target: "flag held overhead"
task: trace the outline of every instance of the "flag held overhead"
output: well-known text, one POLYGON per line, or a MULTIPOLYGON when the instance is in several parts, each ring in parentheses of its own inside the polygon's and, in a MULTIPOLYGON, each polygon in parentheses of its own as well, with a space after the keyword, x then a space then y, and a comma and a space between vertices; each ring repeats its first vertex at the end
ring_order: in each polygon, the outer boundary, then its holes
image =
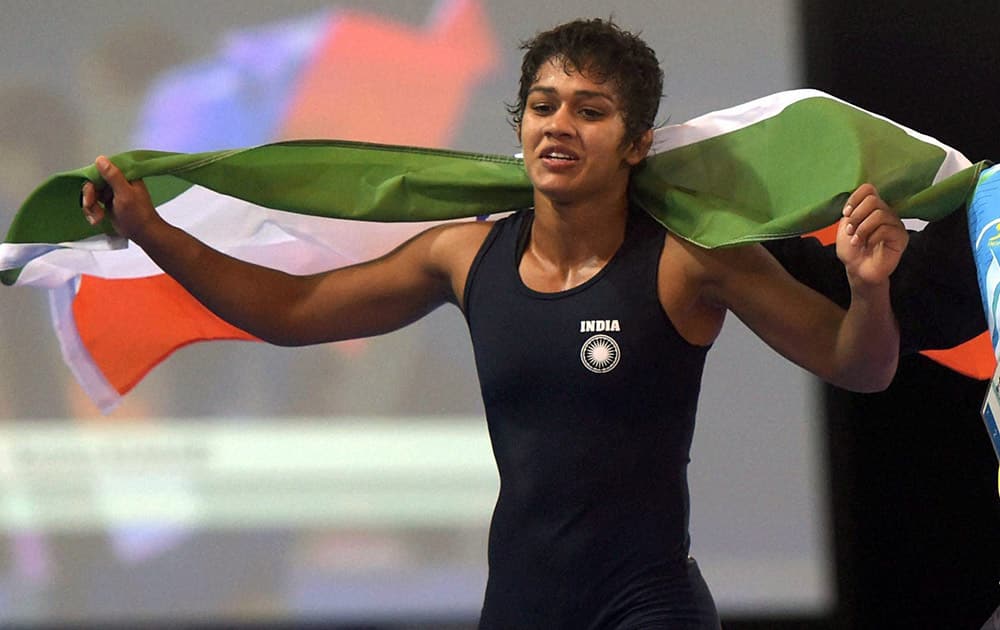
MULTIPOLYGON (((144 179, 163 217, 225 253, 299 274, 347 265, 380 254, 433 222, 493 214, 532 205, 532 190, 521 161, 511 157, 434 149, 329 140, 283 142, 242 149, 196 153, 132 151, 111 158, 128 179, 144 179)), ((657 130, 651 155, 632 177, 632 199, 675 234, 707 248, 788 237, 833 224, 850 192, 865 182, 873 183, 902 216, 934 221, 967 204, 984 164, 972 164, 954 148, 812 89, 777 94, 657 130)), ((107 225, 89 226, 79 209, 79 192, 84 181, 101 181, 94 166, 54 175, 25 201, 0 248, 0 279, 6 284, 62 287, 62 296, 79 294, 83 274, 106 279, 150 278, 162 272, 137 248, 122 249, 107 225)), ((123 371, 129 375, 110 386, 121 395, 174 348, 216 334, 210 333, 191 340, 173 340, 149 353, 155 363, 123 371)), ((115 354, 92 346, 107 337, 95 333, 68 362, 115 354)), ((54 309, 57 328, 75 336, 88 325, 60 325, 59 317, 78 317, 72 308, 54 309)), ((219 333, 226 339, 239 335, 228 329, 219 333)))

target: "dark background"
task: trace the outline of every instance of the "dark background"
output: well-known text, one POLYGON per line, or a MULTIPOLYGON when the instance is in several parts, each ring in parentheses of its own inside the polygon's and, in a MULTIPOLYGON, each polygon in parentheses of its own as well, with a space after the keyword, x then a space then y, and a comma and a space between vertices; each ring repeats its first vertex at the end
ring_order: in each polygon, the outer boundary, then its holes
MULTIPOLYGON (((987 384, 964 378, 918 355, 904 359, 892 387, 877 395, 856 395, 830 387, 825 388, 839 607, 835 619, 813 627, 860 628, 979 628, 1000 601, 1000 508, 995 481, 997 463, 978 412, 987 384)), ((1000 28, 997 2, 956 3, 807 0, 803 9, 807 85, 826 91, 960 148, 972 161, 1000 157, 997 98, 1000 93, 1000 28)))

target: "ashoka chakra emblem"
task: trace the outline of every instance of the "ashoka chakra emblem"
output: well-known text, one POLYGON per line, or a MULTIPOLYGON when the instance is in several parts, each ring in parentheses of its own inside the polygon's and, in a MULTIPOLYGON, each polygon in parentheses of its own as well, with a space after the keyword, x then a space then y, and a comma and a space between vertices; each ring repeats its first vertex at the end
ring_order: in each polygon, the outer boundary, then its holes
POLYGON ((584 342, 580 352, 580 358, 585 367, 594 373, 607 373, 616 367, 620 358, 620 349, 616 341, 608 335, 598 334, 591 337, 584 342))

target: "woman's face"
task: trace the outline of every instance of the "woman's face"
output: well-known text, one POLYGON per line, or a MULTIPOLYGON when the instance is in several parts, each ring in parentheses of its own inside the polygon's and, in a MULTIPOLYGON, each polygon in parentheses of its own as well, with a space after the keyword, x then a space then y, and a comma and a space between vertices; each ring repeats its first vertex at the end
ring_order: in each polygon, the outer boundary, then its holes
POLYGON ((595 82, 583 72, 572 69, 568 72, 561 60, 555 59, 543 64, 527 96, 524 113, 519 129, 527 173, 537 192, 557 204, 594 197, 595 193, 624 192, 627 187, 630 169, 645 157, 645 147, 639 148, 639 142, 625 143, 624 105, 613 81, 595 82))

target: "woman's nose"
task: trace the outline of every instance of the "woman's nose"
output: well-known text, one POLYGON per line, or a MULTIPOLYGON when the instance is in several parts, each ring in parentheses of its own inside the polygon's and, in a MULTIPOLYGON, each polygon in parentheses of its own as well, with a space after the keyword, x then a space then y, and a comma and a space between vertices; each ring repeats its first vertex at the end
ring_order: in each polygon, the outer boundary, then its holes
POLYGON ((559 106, 547 119, 545 131, 547 135, 555 136, 572 134, 573 128, 571 112, 566 106, 559 106))

